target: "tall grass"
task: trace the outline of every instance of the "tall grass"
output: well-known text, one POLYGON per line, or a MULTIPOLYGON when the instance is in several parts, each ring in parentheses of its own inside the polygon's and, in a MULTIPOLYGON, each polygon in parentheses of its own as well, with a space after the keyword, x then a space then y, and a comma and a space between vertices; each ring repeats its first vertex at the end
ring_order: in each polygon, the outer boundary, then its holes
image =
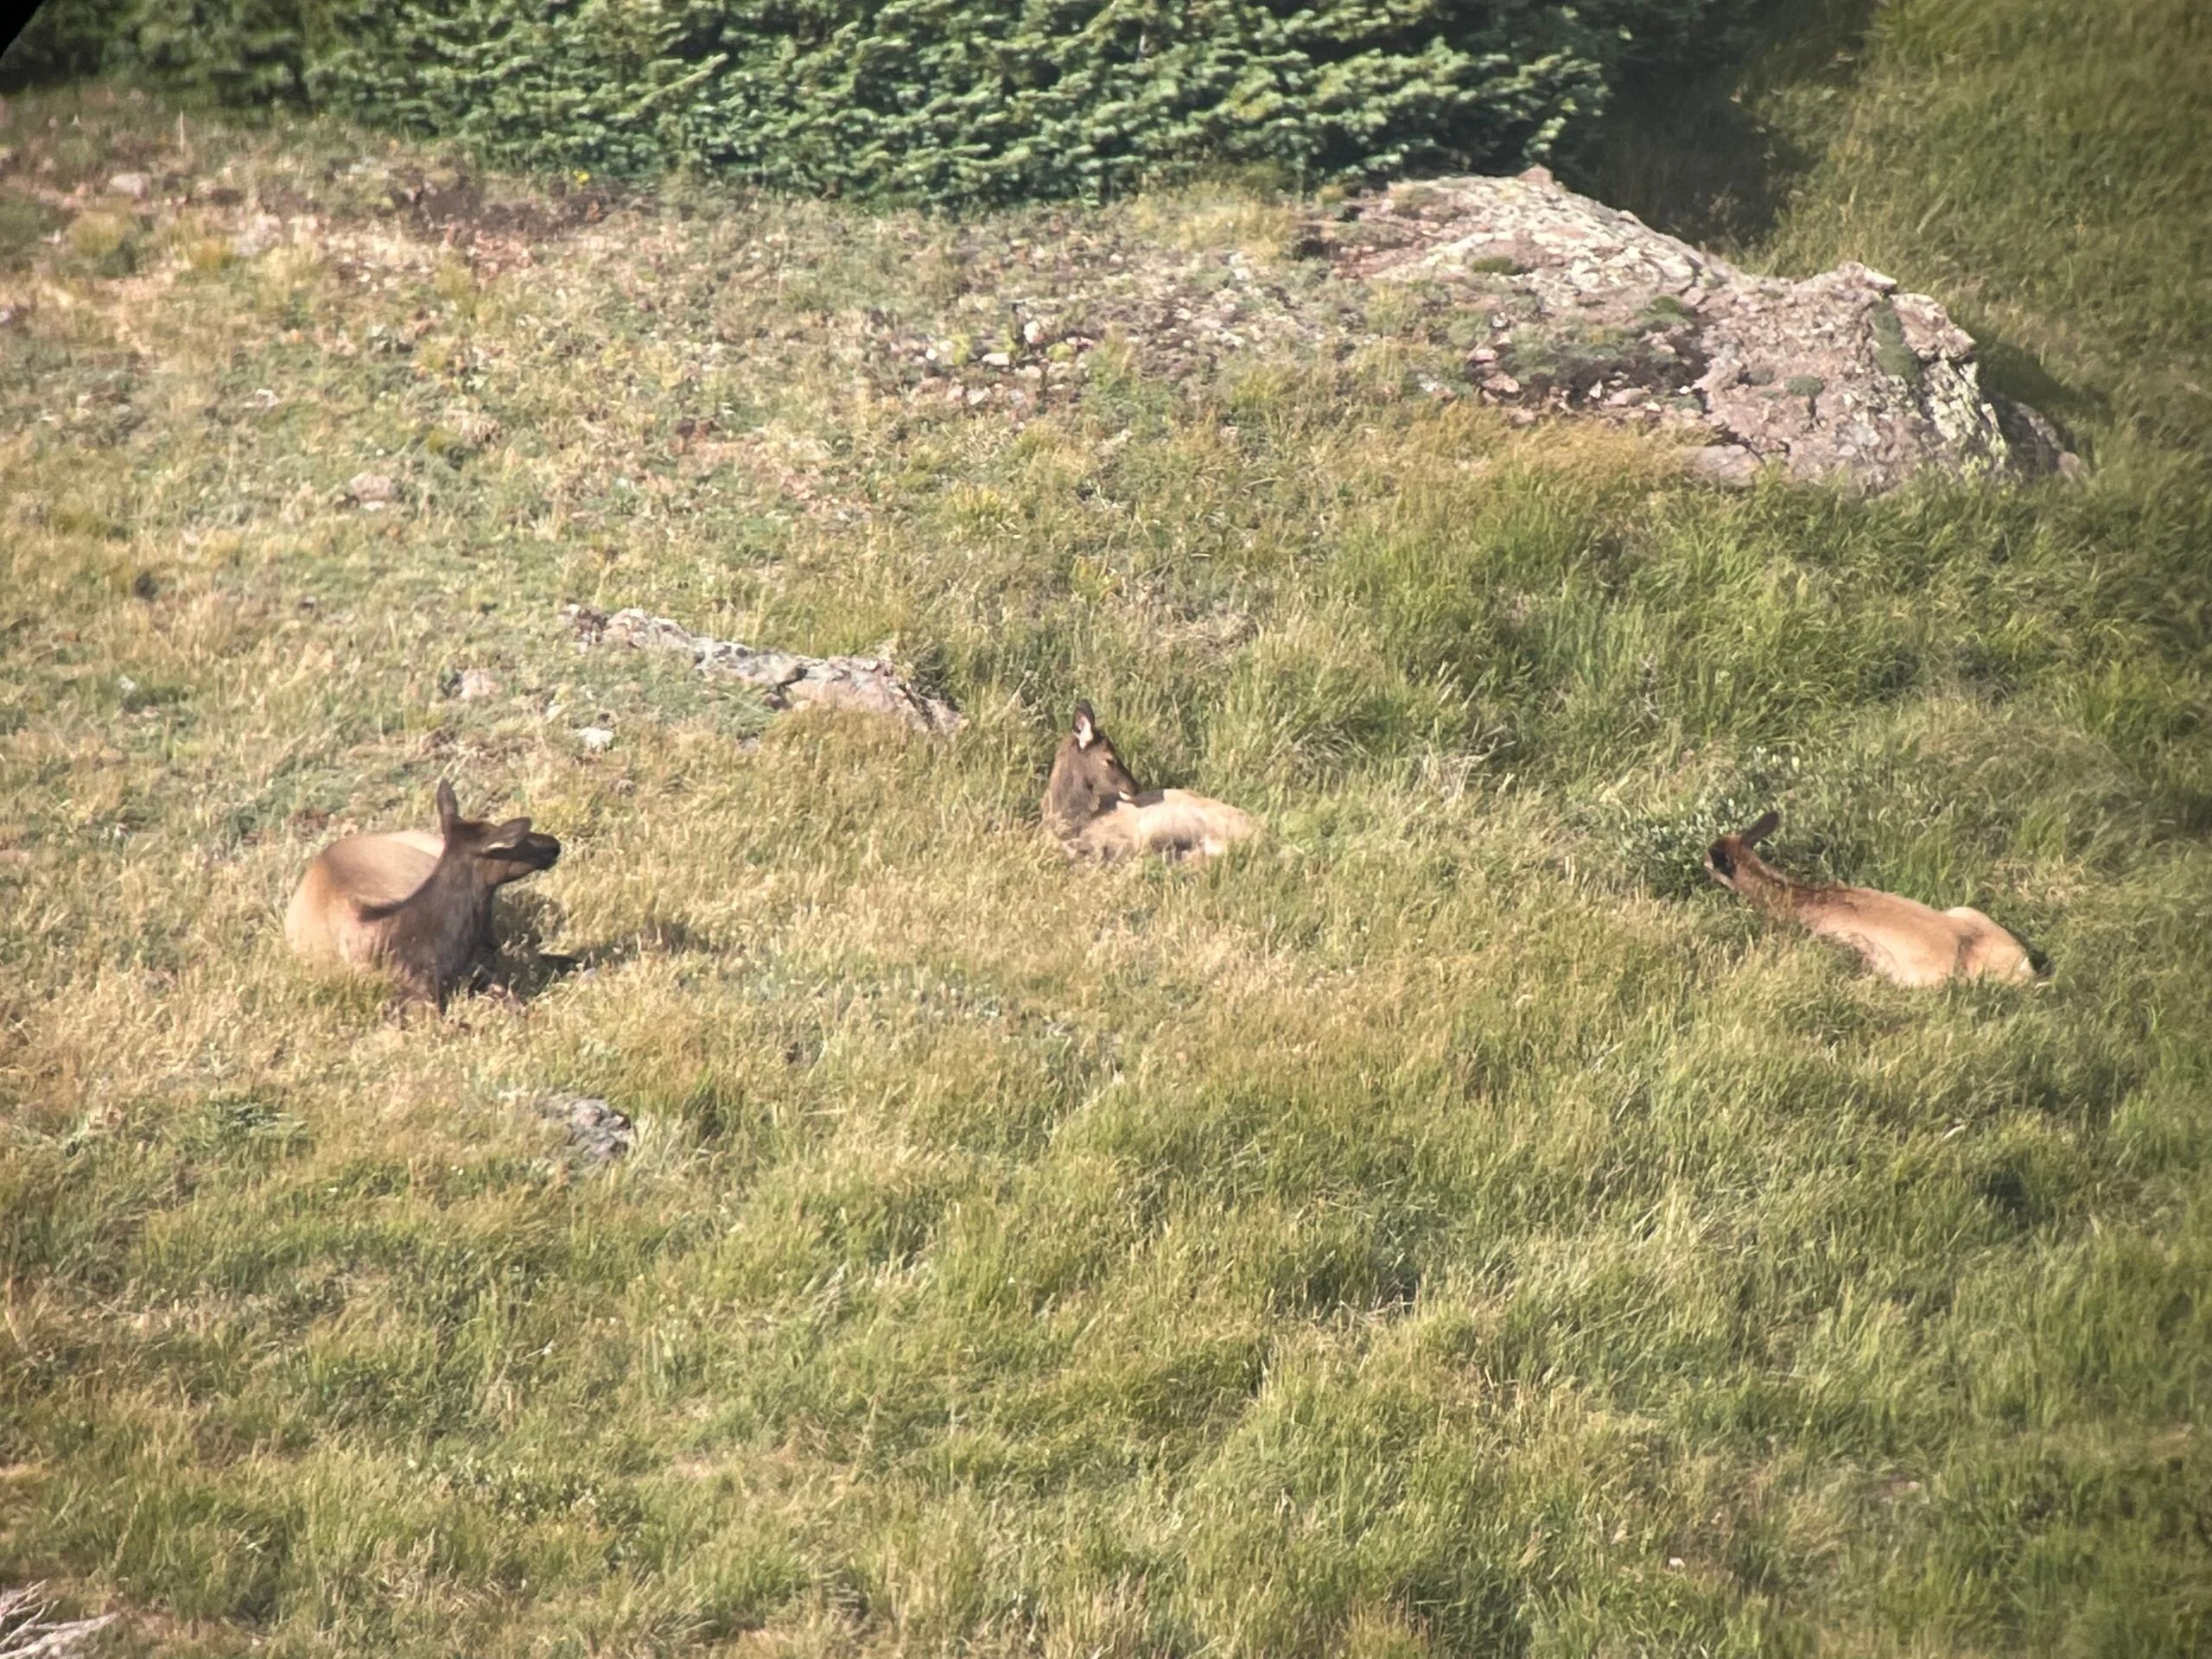
MULTIPOLYGON (((2030 83, 2113 156, 2115 200, 2207 202, 2181 99, 2103 107, 2088 92, 2197 39, 2183 10, 2054 35, 2079 10, 1914 1, 1877 17, 1842 119, 1768 251, 1783 264, 1854 254, 1966 305, 2065 387, 2101 465, 2081 486, 1707 493, 1642 443, 1440 406, 1366 358, 1248 367, 1180 391, 1102 359, 1087 401, 1027 423, 894 404, 854 380, 868 306, 928 329, 976 238, 1037 232, 666 193, 489 276, 378 214, 415 159, 328 126, 225 130, 92 89, 11 105, 0 219, 7 536, 0 549, 0 1581, 48 1578, 148 1653, 2190 1653, 2209 1634, 2212 811, 2204 422, 2132 353, 2202 297, 2186 232, 2032 213, 2046 163, 1955 114, 2030 83), (529 811, 569 849, 514 905, 523 931, 584 964, 524 1001, 389 1020, 375 989, 304 976, 283 953, 280 904, 310 849, 346 825, 421 823, 442 775, 472 810, 529 811), (1908 994, 1739 908, 1694 872, 1705 837, 1776 804, 1781 862, 1990 912, 2050 963, 2047 986, 1908 994), (576 651, 555 616, 562 601, 641 605, 721 634, 812 651, 894 645, 956 694, 971 722, 953 742, 764 706, 643 657, 576 651), (1070 869, 1039 838, 1040 769, 1077 694, 1147 775, 1228 796, 1268 820, 1265 842, 1210 870, 1070 869), (253 257, 231 257, 221 210, 49 205, 129 164, 319 200, 321 225, 253 257), (550 1089, 601 1093, 638 1121, 639 1146, 611 1171, 579 1164, 527 1105, 550 1089), (379 514, 333 502, 358 471, 395 475, 403 499, 379 514), (2131 276, 2076 303, 2053 272, 2092 256, 2131 276), (490 670, 497 696, 453 696, 462 667, 490 670)), ((1246 234, 1266 210, 1198 199, 1138 204, 1115 222, 1173 244, 1246 234)))

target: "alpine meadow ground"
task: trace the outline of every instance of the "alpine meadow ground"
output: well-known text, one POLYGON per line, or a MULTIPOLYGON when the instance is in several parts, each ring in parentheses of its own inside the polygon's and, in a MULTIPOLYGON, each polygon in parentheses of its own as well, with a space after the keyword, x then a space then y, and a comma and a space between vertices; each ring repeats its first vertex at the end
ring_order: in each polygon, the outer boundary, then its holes
MULTIPOLYGON (((9 100, 0 228, 0 1585, 47 1580, 71 1610, 123 1612, 106 1651, 151 1655, 2165 1655, 2212 1650, 2212 127, 2208 24, 2185 0, 1897 0, 1765 41, 1732 104, 1795 169, 1745 255, 1794 270, 1856 257, 1955 306, 2005 385, 2055 410, 2094 464, 2080 484, 1923 484, 1878 501, 1777 482, 1716 493, 1645 440, 1501 418, 1425 390, 1434 365, 1375 315, 1350 353, 1258 356, 1180 385, 1148 372, 1143 340, 1104 341, 1082 396, 1028 417, 899 398, 862 372, 870 329, 939 330, 985 254, 1079 232, 1241 253, 1296 281, 1283 205, 1228 190, 959 220, 731 195, 682 179, 639 196, 475 177, 475 253, 410 230, 410 201, 455 162, 321 122, 229 124, 103 86, 9 100), (345 828, 429 828, 442 777, 473 817, 531 816, 565 851, 501 901, 524 942, 581 961, 520 995, 387 1017, 380 988, 305 972, 283 949, 283 903, 311 853, 345 828), (1778 866, 1986 911, 2049 968, 2043 985, 1904 991, 1744 908, 1696 868, 1705 842, 1777 806, 1778 866), (1267 835, 1206 869, 1069 867, 1036 822, 1045 762, 1082 696, 1141 773, 1252 810, 1267 835), (890 653, 964 711, 954 738, 766 703, 649 653, 576 648, 560 606, 641 607, 755 645, 890 653), (602 1095, 639 1126, 628 1158, 590 1166, 528 1109, 552 1090, 602 1095)), ((1621 187, 1652 218, 1677 180, 1649 167, 1621 187)))

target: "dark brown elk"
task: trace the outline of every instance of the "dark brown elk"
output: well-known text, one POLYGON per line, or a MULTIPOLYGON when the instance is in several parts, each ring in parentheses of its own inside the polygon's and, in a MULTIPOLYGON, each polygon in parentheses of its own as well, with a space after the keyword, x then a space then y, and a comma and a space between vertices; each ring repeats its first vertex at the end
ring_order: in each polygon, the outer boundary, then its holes
POLYGON ((1070 855, 1110 860, 1134 853, 1156 853, 1173 858, 1205 859, 1258 833, 1258 823, 1234 806, 1179 789, 1144 791, 1125 766, 1087 702, 1077 703, 1071 730, 1058 749, 1047 783, 1042 813, 1044 823, 1070 855))
POLYGON ((1715 880, 1769 914, 1795 921, 1815 934, 1854 949, 1872 969, 1902 985, 1921 988, 1957 978, 1990 977, 2021 982, 2037 977, 2027 953, 2012 935, 1978 910, 1963 906, 1941 912, 1910 899, 1863 887, 1802 882, 1784 876, 1751 849, 1778 826, 1778 815, 1771 810, 1739 833, 1723 836, 1708 848, 1703 865, 1715 880))
POLYGON ((435 836, 413 831, 346 836, 323 849, 309 865, 288 906, 284 931, 290 946, 301 956, 390 974, 398 996, 431 1001, 442 1009, 453 989, 490 963, 497 950, 492 916, 498 888, 553 866, 562 849, 555 837, 533 831, 528 817, 497 823, 461 818, 451 785, 441 782, 435 795, 440 829, 435 836))

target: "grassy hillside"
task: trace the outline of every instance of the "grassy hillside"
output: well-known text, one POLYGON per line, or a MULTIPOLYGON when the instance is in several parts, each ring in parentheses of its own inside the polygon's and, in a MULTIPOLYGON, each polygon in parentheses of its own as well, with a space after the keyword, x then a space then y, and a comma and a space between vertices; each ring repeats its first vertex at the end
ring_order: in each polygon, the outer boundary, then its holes
POLYGON ((1856 255, 1961 304, 2015 381, 2045 376, 2099 465, 2082 486, 1921 489, 1872 504, 1805 488, 1708 493, 1640 441, 1504 423, 1421 389, 1431 365, 1378 305, 1360 351, 1249 361, 1176 385, 1144 339, 1096 347, 1085 395, 1029 418, 897 396, 871 354, 886 331, 950 339, 1016 265, 1087 237, 1298 281, 1280 205, 1211 195, 959 224, 669 192, 639 203, 515 184, 460 192, 444 162, 327 126, 226 129, 99 89, 14 101, 0 136, 0 1573, 130 1615, 121 1654, 2171 1654, 2212 1644, 2212 548, 2203 24, 2178 0, 2116 20, 2084 0, 1898 0, 1810 70, 1763 58, 1745 107, 1805 158, 1756 253, 1787 265, 1856 255), (288 960, 277 918, 305 858, 342 827, 425 823, 442 775, 476 811, 527 811, 568 847, 512 914, 582 970, 408 1020, 288 960), (1986 910, 2050 962, 2048 985, 1907 994, 1739 908, 1694 868, 1705 838, 1777 804, 1780 862, 1986 910), (646 657, 575 649, 561 602, 634 605, 757 645, 894 651, 969 717, 949 743, 853 718, 782 715, 646 657), (1268 821, 1265 842, 1210 870, 1068 868, 1035 823, 1043 762, 1082 694, 1146 776, 1226 795, 1268 821), (638 1149, 611 1172, 578 1164, 528 1108, 549 1090, 601 1093, 638 1120, 638 1149), (104 200, 123 168, 194 182, 191 205, 104 200), (399 486, 381 512, 342 498, 364 470, 399 486))

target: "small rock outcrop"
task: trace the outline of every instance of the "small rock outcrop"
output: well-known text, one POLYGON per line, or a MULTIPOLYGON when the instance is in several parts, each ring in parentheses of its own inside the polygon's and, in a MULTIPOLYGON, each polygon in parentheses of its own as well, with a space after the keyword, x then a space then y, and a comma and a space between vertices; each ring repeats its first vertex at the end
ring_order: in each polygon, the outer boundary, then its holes
POLYGON ((733 677, 761 687, 772 708, 807 705, 846 708, 892 715, 923 730, 949 734, 960 726, 960 716, 947 701, 924 692, 901 677, 893 663, 880 658, 849 656, 816 658, 755 647, 690 632, 677 622, 632 607, 608 615, 581 605, 569 605, 562 613, 582 646, 607 643, 688 654, 702 674, 733 677))
POLYGON ((43 1583, 0 1590, 0 1659, 30 1659, 33 1655, 47 1659, 67 1659, 91 1652, 93 1637, 117 1621, 114 1614, 79 1620, 60 1620, 53 1617, 43 1583))
POLYGON ((556 1093, 539 1096, 530 1103, 535 1116, 563 1133, 568 1143, 587 1164, 610 1165, 626 1155, 635 1146, 637 1136, 632 1120, 603 1098, 571 1093, 556 1093))
POLYGON ((1871 491, 1891 489, 1923 467, 1959 474, 2073 472, 2080 467, 2046 420, 1980 387, 1973 341, 1931 297, 1902 292, 1894 280, 1853 263, 1799 281, 1753 275, 1560 186, 1538 168, 1516 178, 1455 177, 1395 185, 1313 226, 1305 251, 1328 257, 1339 278, 1440 283, 1484 321, 1466 362, 1480 397, 1530 417, 1539 410, 1586 414, 1701 436, 1692 469, 1721 484, 1745 484, 1770 462, 1802 479, 1846 480, 1871 491))

